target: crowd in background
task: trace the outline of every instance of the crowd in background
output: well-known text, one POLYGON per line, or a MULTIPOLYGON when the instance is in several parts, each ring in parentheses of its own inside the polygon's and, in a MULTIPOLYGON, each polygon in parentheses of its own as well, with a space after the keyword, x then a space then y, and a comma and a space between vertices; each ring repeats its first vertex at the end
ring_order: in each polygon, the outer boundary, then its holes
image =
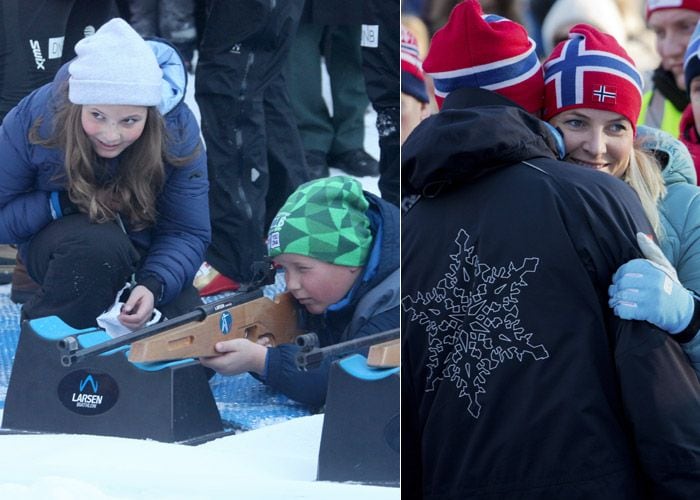
MULTIPOLYGON (((578 23, 586 23, 614 36, 634 59, 648 86, 651 82, 651 74, 658 65, 660 60, 654 48, 654 32, 646 26, 644 14, 645 4, 644 0, 601 0, 593 2, 586 0, 481 0, 481 4, 485 13, 496 14, 515 21, 525 26, 530 36, 537 44, 537 52, 541 59, 546 58, 557 43, 567 38, 569 28, 578 23)), ((402 0, 401 21, 405 28, 415 37, 421 60, 427 55, 431 37, 447 22, 450 12, 462 0, 402 0)), ((434 100, 430 111, 437 111, 434 100)), ((426 83, 430 87, 430 77, 426 83)))

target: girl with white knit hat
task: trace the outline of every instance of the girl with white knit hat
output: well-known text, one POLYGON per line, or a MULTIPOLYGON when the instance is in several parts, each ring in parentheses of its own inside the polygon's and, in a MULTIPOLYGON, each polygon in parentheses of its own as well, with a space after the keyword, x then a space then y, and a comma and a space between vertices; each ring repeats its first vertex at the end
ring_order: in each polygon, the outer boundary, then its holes
POLYGON ((143 326, 151 317, 155 306, 169 316, 183 313, 201 303, 192 282, 210 239, 206 158, 195 117, 183 101, 186 82, 185 68, 176 50, 164 42, 146 42, 122 19, 107 21, 96 33, 75 44, 76 58, 61 68, 52 82, 32 92, 7 114, 0 132, 0 177, 4 178, 0 191, 0 242, 17 244, 28 273, 41 287, 23 306, 23 318, 56 315, 75 328, 94 327, 97 318, 113 301, 125 282, 133 284, 117 319, 129 330, 143 326))

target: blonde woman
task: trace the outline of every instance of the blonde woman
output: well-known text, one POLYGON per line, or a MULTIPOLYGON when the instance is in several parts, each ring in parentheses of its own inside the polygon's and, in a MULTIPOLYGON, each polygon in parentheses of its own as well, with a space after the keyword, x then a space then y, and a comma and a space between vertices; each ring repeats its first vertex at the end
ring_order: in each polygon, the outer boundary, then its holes
POLYGON ((620 318, 645 320, 674 335, 682 344, 696 370, 700 375, 700 353, 695 355, 694 339, 700 325, 692 290, 700 290, 700 232, 696 229, 700 223, 700 191, 695 184, 695 174, 689 152, 680 142, 662 131, 645 127, 635 128, 641 107, 641 79, 631 59, 614 38, 588 25, 577 25, 570 30, 569 39, 557 45, 545 63, 545 107, 543 117, 563 134, 567 161, 612 175, 626 181, 637 193, 666 258, 669 262, 667 272, 645 259, 635 259, 623 265, 613 277, 609 304, 620 318))

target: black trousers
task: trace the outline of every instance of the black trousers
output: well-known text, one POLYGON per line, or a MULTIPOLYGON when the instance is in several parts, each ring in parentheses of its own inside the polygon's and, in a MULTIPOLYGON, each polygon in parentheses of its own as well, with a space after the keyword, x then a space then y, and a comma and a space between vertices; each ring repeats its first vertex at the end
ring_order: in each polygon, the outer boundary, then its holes
POLYGON ((362 46, 363 69, 368 97, 377 114, 377 127, 379 139, 380 155, 379 165, 380 175, 378 185, 382 198, 398 206, 400 197, 400 53, 399 0, 365 0, 362 46))
POLYGON ((191 61, 197 41, 197 35, 195 25, 195 0, 130 0, 130 23, 135 30, 144 37, 161 37, 174 44, 186 61, 191 61))
MULTIPOLYGON (((75 214, 53 221, 33 237, 29 245, 25 263, 29 274, 40 286, 39 291, 23 305, 22 318, 30 319, 55 315, 74 328, 81 329, 96 326, 96 318, 114 302, 117 292, 130 280, 133 273, 137 270, 142 256, 116 223, 92 224, 85 214, 75 214)), ((157 305, 165 317, 173 317, 190 311, 202 303, 195 288, 190 283, 174 300, 167 304, 157 305)))
POLYGON ((284 79, 283 70, 303 6, 303 0, 278 0, 274 2, 258 0, 208 1, 206 22, 200 45, 195 84, 195 97, 200 110, 202 131, 207 150, 210 189, 209 196, 212 239, 206 258, 211 265, 223 274, 240 282, 249 282, 253 275, 251 264, 262 259, 266 252, 264 242, 269 222, 296 187, 308 179, 304 154, 284 79))
POLYGON ((35 89, 51 81, 61 65, 74 57, 74 45, 83 37, 88 26, 98 29, 101 25, 116 14, 116 7, 113 0, 3 0, 0 4, 0 120, 4 117, 21 99, 35 89))

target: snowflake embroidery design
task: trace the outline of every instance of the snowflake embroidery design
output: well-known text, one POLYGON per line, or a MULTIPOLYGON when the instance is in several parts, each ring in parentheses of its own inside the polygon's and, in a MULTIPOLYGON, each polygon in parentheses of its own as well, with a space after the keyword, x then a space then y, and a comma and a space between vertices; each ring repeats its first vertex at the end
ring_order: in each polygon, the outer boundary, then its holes
POLYGON ((468 411, 476 420, 481 412, 480 394, 485 394, 489 376, 503 363, 514 360, 521 362, 525 359, 544 360, 550 355, 543 345, 532 345, 532 333, 526 332, 519 319, 518 296, 527 285, 527 274, 536 272, 540 259, 534 257, 526 258, 518 265, 512 262, 506 267, 493 267, 481 262, 474 252, 474 246, 468 246, 469 235, 462 228, 454 241, 458 250, 450 256, 451 263, 445 275, 431 290, 402 298, 402 307, 408 313, 410 321, 422 324, 428 335, 428 356, 426 392, 435 390, 439 382, 444 380, 455 385, 459 391, 459 398, 466 398, 468 411))

